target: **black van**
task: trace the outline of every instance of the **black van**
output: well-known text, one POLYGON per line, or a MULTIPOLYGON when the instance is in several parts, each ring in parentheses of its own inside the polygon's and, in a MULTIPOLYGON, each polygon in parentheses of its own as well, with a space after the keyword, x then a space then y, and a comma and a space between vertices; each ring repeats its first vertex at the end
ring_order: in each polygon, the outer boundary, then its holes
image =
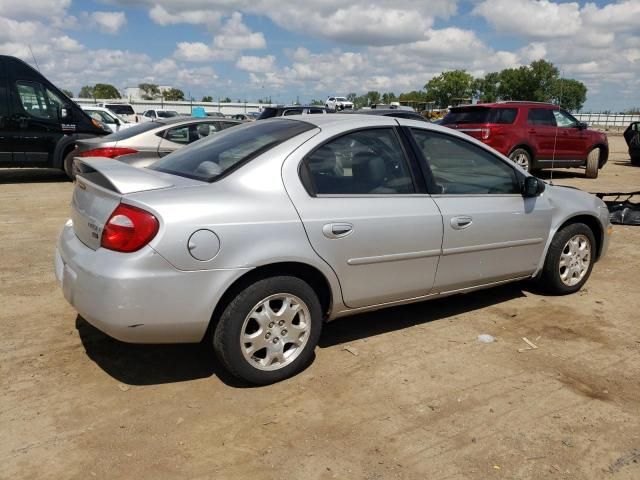
POLYGON ((73 150, 76 140, 109 134, 100 123, 90 118, 84 111, 37 71, 21 60, 14 57, 0 55, 0 168, 9 167, 50 167, 64 169, 69 173, 71 165, 64 165, 66 155, 73 150))

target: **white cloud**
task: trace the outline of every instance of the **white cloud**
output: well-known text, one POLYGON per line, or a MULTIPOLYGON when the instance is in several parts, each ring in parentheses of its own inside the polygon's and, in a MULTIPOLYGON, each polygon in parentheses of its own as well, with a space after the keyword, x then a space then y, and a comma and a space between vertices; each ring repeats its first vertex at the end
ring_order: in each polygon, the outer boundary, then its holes
POLYGON ((192 62, 203 62, 225 60, 232 60, 236 54, 236 50, 220 49, 213 48, 210 46, 201 42, 179 42, 173 56, 177 60, 192 62))
POLYGON ((126 24, 126 17, 124 12, 115 12, 97 11, 90 14, 92 20, 104 33, 115 34, 126 24))
POLYGON ((238 12, 234 12, 214 37, 213 43, 214 47, 222 49, 238 50, 247 49, 262 49, 266 48, 266 41, 262 32, 252 32, 242 21, 242 14, 238 12))
POLYGON ((7 17, 19 18, 32 17, 39 17, 48 18, 62 14, 71 4, 71 0, 8 0, 0 0, 0 15, 7 17))
POLYGON ((275 57, 272 55, 268 55, 263 57, 255 56, 241 56, 236 63, 236 67, 242 70, 250 72, 266 72, 270 71, 274 68, 275 62, 275 57))
MULTIPOLYGON (((168 6, 169 10, 164 6, 159 4, 152 7, 149 12, 149 16, 153 21, 162 26, 185 23, 190 24, 196 24, 215 26, 219 24, 222 14, 206 9, 198 9, 190 8, 186 4, 184 9, 180 4, 173 3, 172 5, 168 6), (178 10, 176 11, 170 8, 178 6, 178 10)), ((127 3, 122 4, 127 6, 127 3)))

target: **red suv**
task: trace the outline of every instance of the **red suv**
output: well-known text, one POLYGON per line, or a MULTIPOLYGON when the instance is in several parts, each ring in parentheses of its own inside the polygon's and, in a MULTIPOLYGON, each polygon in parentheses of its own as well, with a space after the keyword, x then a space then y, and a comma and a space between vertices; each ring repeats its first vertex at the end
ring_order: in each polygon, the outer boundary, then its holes
POLYGON ((572 115, 555 105, 545 103, 527 102, 500 102, 498 103, 470 105, 455 107, 443 118, 442 125, 464 132, 492 147, 512 160, 526 170, 531 171, 553 167, 586 167, 586 177, 596 178, 599 170, 607 162, 609 152, 607 136, 603 133, 587 129, 587 125, 576 120, 572 115))

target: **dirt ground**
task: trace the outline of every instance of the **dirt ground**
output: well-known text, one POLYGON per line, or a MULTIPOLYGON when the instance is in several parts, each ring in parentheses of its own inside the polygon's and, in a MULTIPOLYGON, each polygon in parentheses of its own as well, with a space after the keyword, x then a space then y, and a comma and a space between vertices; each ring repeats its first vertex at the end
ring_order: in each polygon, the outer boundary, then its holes
MULTIPOLYGON (((53 274, 53 252, 57 235, 67 217, 72 185, 58 172, 3 170, 0 178, 0 479, 132 478, 251 479, 491 479, 639 479, 640 469, 640 227, 616 227, 608 256, 597 264, 584 290, 569 297, 543 297, 521 284, 343 319, 326 326, 312 366, 293 379, 264 388, 247 388, 221 372, 208 345, 145 346, 124 344, 109 338, 81 320, 63 298, 53 274), (496 336, 495 343, 481 344, 475 339, 482 332, 496 336), (540 347, 525 352, 524 336, 540 347)), ((554 181, 591 191, 640 190, 640 168, 631 167, 622 138, 611 136, 611 157, 598 180, 586 180, 580 170, 556 171, 554 181)))

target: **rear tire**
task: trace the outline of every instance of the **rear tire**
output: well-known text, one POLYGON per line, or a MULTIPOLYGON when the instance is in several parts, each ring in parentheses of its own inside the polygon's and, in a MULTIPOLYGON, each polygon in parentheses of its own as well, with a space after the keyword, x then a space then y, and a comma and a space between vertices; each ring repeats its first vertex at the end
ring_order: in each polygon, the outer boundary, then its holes
POLYGON ((311 360, 321 332, 323 320, 321 307, 316 293, 307 283, 297 277, 285 276, 279 276, 260 280, 246 287, 228 304, 221 316, 213 336, 214 350, 225 368, 233 375, 252 384, 264 385, 274 383, 292 376, 306 367, 311 360))
POLYGON ((75 172, 73 168, 74 158, 74 152, 72 149, 66 156, 63 161, 63 168, 65 172, 71 181, 75 181, 75 172))
POLYGON ((549 294, 556 295, 564 295, 573 293, 581 289, 590 276, 595 258, 596 246, 594 234, 588 226, 582 223, 575 223, 567 226, 556 233, 549 247, 542 272, 537 281, 540 287, 549 294))
POLYGON ((517 165, 518 165, 526 171, 529 172, 532 170, 532 163, 531 156, 528 151, 522 148, 518 148, 510 153, 509 158, 517 165))
POLYGON ((631 156, 630 157, 630 161, 632 165, 636 166, 640 166, 640 155, 633 155, 631 156))
POLYGON ((587 179, 588 178, 594 179, 598 177, 599 169, 600 149, 601 148, 597 147, 591 150, 587 158, 585 175, 587 179))

